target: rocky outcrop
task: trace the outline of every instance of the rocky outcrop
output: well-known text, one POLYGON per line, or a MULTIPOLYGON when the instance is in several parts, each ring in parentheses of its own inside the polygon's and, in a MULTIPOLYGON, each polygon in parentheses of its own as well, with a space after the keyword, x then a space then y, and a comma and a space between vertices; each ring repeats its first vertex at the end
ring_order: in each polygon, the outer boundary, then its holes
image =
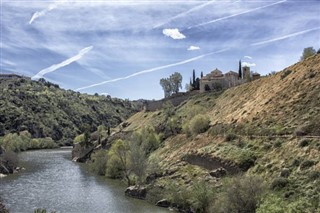
POLYGON ((156 206, 167 208, 171 206, 171 202, 170 202, 166 199, 161 199, 163 200, 159 200, 156 204, 156 206))
POLYGON ((223 168, 221 167, 217 169, 209 172, 209 173, 212 177, 219 178, 223 177, 227 175, 227 171, 223 168))
POLYGON ((78 144, 74 144, 74 146, 72 150, 72 161, 79 162, 86 162, 90 157, 90 156, 94 149, 94 145, 93 144, 81 145, 79 142, 78 144))
POLYGON ((128 187, 125 191, 125 195, 131 197, 141 199, 145 199, 146 197, 147 191, 145 187, 141 186, 132 186, 128 187))

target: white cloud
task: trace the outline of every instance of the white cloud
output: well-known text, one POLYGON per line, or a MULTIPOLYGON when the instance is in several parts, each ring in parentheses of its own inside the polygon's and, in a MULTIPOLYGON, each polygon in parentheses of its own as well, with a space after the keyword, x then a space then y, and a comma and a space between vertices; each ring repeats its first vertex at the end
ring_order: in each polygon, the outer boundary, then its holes
POLYGON ((186 50, 192 51, 196 50, 200 50, 200 47, 198 46, 191 46, 186 50))
POLYGON ((319 26, 318 28, 314 28, 306 30, 301 31, 287 35, 272 39, 259 42, 253 43, 250 45, 253 46, 261 45, 265 44, 278 41, 281 40, 293 37, 307 33, 312 31, 319 30, 320 30, 319 26))
POLYGON ((249 67, 254 67, 257 65, 255 63, 245 62, 241 62, 241 64, 244 68, 246 66, 249 67))
POLYGON ((250 56, 244 56, 244 58, 248 59, 252 59, 252 57, 250 56))
POLYGON ((78 91, 94 87, 99 86, 104 84, 109 83, 115 82, 127 79, 140 75, 153 72, 164 69, 176 66, 185 64, 190 62, 195 61, 207 56, 219 53, 224 52, 230 49, 231 48, 225 48, 223 49, 205 54, 195 57, 182 61, 175 63, 158 67, 153 68, 137 72, 127 76, 109 80, 98 83, 83 87, 75 89, 75 91, 78 91))
POLYGON ((164 35, 170 37, 174 39, 182 39, 186 38, 186 36, 179 32, 180 31, 176 28, 174 29, 164 29, 163 32, 164 35))
POLYGON ((283 1, 279 1, 274 3, 259 7, 242 12, 235 14, 234 14, 227 16, 216 19, 202 23, 192 26, 188 27, 188 29, 192 29, 193 28, 202 26, 206 25, 220 21, 224 20, 241 15, 249 13, 262 9, 273 6, 274 5, 281 4, 287 1, 288 0, 281 0, 283 1))
POLYGON ((48 73, 52 72, 58 69, 68 65, 80 59, 87 53, 91 50, 92 50, 93 46, 90 46, 83 49, 76 55, 58 64, 55 64, 38 72, 38 73, 31 78, 35 79, 40 78, 44 75, 48 73))
POLYGON ((55 9, 61 4, 65 3, 67 1, 58 1, 60 2, 55 2, 51 4, 45 9, 41 11, 36 11, 32 16, 29 22, 29 24, 31 24, 38 18, 45 15, 49 12, 55 9))

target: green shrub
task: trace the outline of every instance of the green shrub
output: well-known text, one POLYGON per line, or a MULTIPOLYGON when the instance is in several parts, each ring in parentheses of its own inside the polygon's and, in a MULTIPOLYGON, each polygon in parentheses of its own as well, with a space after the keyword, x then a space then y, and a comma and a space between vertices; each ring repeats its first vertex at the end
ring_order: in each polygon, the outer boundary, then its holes
POLYGON ((308 139, 304 139, 299 142, 299 147, 305 147, 309 145, 310 144, 310 140, 308 139))
POLYGON ((214 190, 210 185, 205 182, 197 182, 199 183, 194 183, 192 187, 189 196, 190 194, 190 198, 191 204, 196 211, 197 212, 207 212, 209 209, 211 203, 214 199, 214 194, 215 196, 214 190))
POLYGON ((266 196, 263 200, 256 212, 257 213, 304 213, 311 212, 309 213, 316 212, 314 208, 313 210, 312 204, 307 199, 303 197, 299 197, 299 199, 294 201, 290 202, 274 194, 269 194, 271 195, 266 196))
POLYGON ((99 175, 105 175, 106 173, 108 158, 107 151, 105 150, 99 150, 95 152, 91 155, 91 163, 89 164, 90 170, 99 175))
POLYGON ((307 160, 303 161, 300 165, 300 169, 303 170, 309 168, 314 165, 315 165, 315 161, 310 160, 307 160))
POLYGON ((227 142, 232 141, 236 139, 237 139, 238 136, 237 135, 232 133, 228 133, 225 138, 225 141, 229 141, 227 142))
POLYGON ((241 176, 239 177, 235 177, 226 182, 223 188, 221 195, 215 200, 214 204, 210 208, 211 212, 218 213, 224 213, 228 212, 233 213, 233 212, 246 213, 255 213, 259 205, 263 195, 264 195, 265 189, 263 182, 261 178, 256 176, 241 176))
POLYGON ((192 118, 189 124, 189 127, 192 134, 195 135, 202 133, 208 130, 210 122, 210 120, 205 116, 201 115, 197 115, 193 118, 192 118))
POLYGON ((319 179, 320 177, 320 172, 318 171, 311 171, 308 175, 309 180, 313 181, 319 179))
POLYGON ((276 190, 278 190, 283 188, 287 186, 289 182, 287 178, 282 177, 278 177, 274 179, 271 184, 271 189, 276 190))

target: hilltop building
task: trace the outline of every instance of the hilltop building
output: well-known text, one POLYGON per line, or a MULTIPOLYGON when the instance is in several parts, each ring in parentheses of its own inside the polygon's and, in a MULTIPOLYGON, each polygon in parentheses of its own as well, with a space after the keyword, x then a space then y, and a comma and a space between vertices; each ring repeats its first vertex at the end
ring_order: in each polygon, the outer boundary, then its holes
POLYGON ((215 90, 218 91, 223 89, 232 87, 237 86, 246 82, 247 82, 261 78, 259 73, 251 73, 250 68, 251 67, 245 66, 241 67, 241 61, 239 61, 239 69, 238 73, 233 71, 230 71, 224 74, 218 69, 217 68, 205 76, 201 77, 200 82, 200 92, 211 91, 215 90))

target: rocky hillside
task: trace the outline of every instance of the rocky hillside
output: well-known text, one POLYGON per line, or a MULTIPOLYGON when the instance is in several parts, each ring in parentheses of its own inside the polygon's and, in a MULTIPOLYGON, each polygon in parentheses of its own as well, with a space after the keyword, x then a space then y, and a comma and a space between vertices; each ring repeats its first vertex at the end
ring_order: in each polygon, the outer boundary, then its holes
MULTIPOLYGON (((168 105, 161 110, 154 112, 139 112, 120 125, 114 135, 129 135, 133 132, 151 125, 163 139, 159 148, 149 155, 149 159, 155 159, 159 164, 158 172, 149 175, 146 182, 150 183, 147 198, 156 201, 164 198, 171 202, 180 202, 172 197, 180 197, 180 201, 187 203, 195 208, 197 201, 186 198, 181 198, 182 194, 192 191, 195 182, 204 182, 215 188, 216 193, 221 193, 221 197, 227 193, 223 191, 224 180, 240 174, 256 175, 262 178, 267 186, 266 196, 260 201, 263 208, 260 212, 286 212, 286 208, 298 209, 297 212, 315 212, 319 209, 320 171, 320 58, 319 54, 293 65, 274 75, 265 77, 221 92, 213 92, 196 95, 176 107, 168 105), (174 196, 169 192, 173 185, 177 192, 174 196), (277 211, 268 209, 276 206, 280 206, 277 211)), ((129 136, 122 138, 131 142, 129 136)), ((211 212, 221 212, 216 210, 211 212)))
POLYGON ((39 81, 33 81, 29 79, 16 76, 9 78, 0 77, 0 136, 8 133, 19 132, 26 130, 30 132, 32 136, 36 138, 41 137, 50 137, 54 140, 63 143, 72 141, 75 136, 88 128, 93 132, 99 125, 112 126, 116 126, 137 111, 132 103, 128 101, 104 96, 82 94, 69 90, 60 89, 58 85, 53 84, 42 79, 39 81))

